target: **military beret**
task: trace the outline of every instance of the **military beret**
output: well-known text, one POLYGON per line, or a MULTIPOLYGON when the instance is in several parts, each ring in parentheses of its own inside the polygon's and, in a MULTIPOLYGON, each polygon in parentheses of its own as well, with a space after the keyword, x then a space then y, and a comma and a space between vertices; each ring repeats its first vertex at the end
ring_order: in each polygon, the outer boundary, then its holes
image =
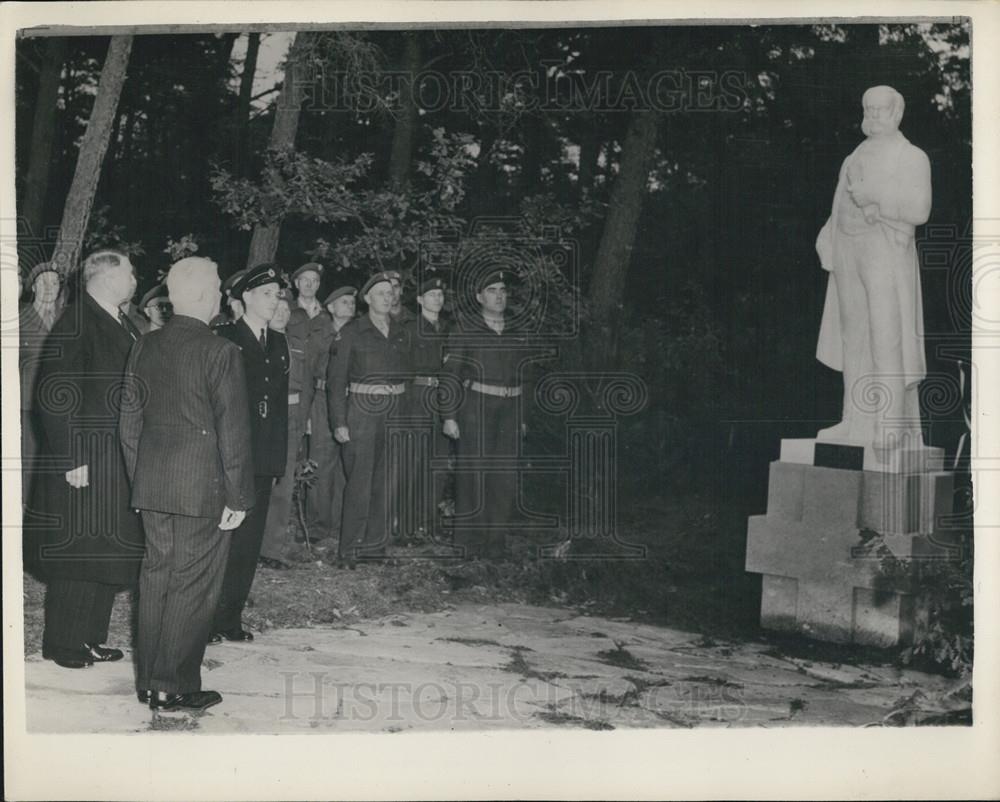
POLYGON ((382 271, 371 276, 364 284, 360 292, 363 298, 376 284, 384 282, 391 282, 394 277, 398 279, 399 274, 395 271, 382 271))
POLYGON ((166 286, 161 284, 154 287, 142 296, 139 306, 140 309, 144 309, 152 302, 158 298, 168 298, 168 291, 166 286))
POLYGON ((358 292, 357 288, 345 285, 337 288, 327 296, 324 302, 324 306, 329 305, 339 298, 346 295, 356 296, 358 292))
POLYGON ((324 269, 321 264, 314 262, 308 262, 297 268, 292 274, 291 279, 293 283, 295 281, 304 273, 311 271, 316 273, 318 277, 322 278, 324 269))
POLYGON ((443 278, 436 276, 430 276, 423 279, 419 285, 417 295, 421 296, 428 291, 437 290, 445 291, 447 289, 447 285, 443 278))
POLYGON ((221 286, 221 292, 228 296, 232 296, 232 289, 235 283, 247 272, 245 268, 240 270, 236 271, 224 280, 221 286))
POLYGON ((500 283, 510 286, 516 282, 517 277, 515 273, 509 269, 495 268, 484 273, 475 281, 474 288, 476 293, 482 292, 484 289, 493 284, 500 283))
POLYGON ((25 283, 27 287, 33 287, 36 279, 45 272, 52 272, 58 275, 58 271, 52 262, 41 262, 33 267, 29 273, 25 283))
POLYGON ((281 279, 276 266, 272 263, 262 263, 247 270, 234 284, 231 291, 232 297, 242 300, 243 294, 249 290, 272 283, 281 286, 281 279))

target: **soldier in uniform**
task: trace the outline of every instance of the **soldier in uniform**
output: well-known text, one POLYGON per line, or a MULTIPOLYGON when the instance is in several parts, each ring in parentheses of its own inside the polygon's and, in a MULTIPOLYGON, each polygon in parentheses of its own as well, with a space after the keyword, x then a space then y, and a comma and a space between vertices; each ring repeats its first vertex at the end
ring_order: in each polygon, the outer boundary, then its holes
POLYGON ((445 413, 443 433, 457 441, 456 497, 454 527, 455 543, 475 555, 499 557, 506 553, 506 537, 517 511, 518 481, 516 462, 525 428, 521 416, 523 340, 505 318, 509 286, 514 276, 508 271, 497 269, 487 272, 474 285, 478 310, 461 321, 461 332, 454 332, 449 338, 443 369, 450 379, 463 388, 456 405, 445 413), (490 467, 490 462, 505 463, 490 467))
MULTIPOLYGON (((314 354, 329 344, 329 333, 332 326, 331 318, 317 297, 322 282, 323 266, 315 262, 308 262, 296 269, 291 277, 297 293, 287 331, 304 345, 306 370, 305 383, 314 385, 319 380, 325 380, 325 371, 319 374, 310 371, 315 362, 314 354)), ((327 427, 326 411, 316 404, 314 394, 310 394, 313 400, 305 399, 304 413, 307 417, 305 432, 308 449, 306 456, 317 464, 315 487, 325 487, 332 481, 334 453, 332 439, 321 436, 327 427)), ((329 518, 329 505, 324 493, 309 489, 305 501, 305 517, 308 536, 312 541, 325 540, 332 536, 333 523, 329 518)))
POLYGON ((251 429, 251 454, 254 476, 255 504, 234 534, 228 558, 220 600, 216 612, 211 642, 218 643, 224 639, 237 642, 252 641, 254 637, 242 628, 241 615, 253 581, 261 548, 271 492, 275 479, 286 473, 288 422, 288 395, 290 360, 285 335, 267 328, 279 303, 281 286, 277 267, 271 263, 264 263, 248 270, 232 287, 232 297, 242 302, 244 313, 238 321, 220 326, 215 331, 241 348, 245 372, 251 429))
POLYGON ((149 322, 148 331, 153 331, 163 328, 165 324, 173 314, 173 309, 168 296, 168 291, 166 285, 160 284, 148 291, 143 297, 140 304, 140 308, 149 322))
POLYGON ((390 270, 385 273, 390 277, 393 293, 393 298, 389 313, 391 318, 395 321, 401 323, 409 323, 417 318, 412 311, 403 306, 402 299, 402 276, 400 272, 395 270, 390 270))
POLYGON ((290 361, 288 396, 288 438, 285 473, 276 482, 272 491, 261 550, 260 564, 273 569, 283 570, 291 567, 289 559, 294 554, 294 540, 289 534, 288 526, 292 504, 296 466, 298 462, 307 419, 306 407, 302 403, 305 397, 303 383, 306 370, 304 345, 296 334, 286 331, 290 318, 292 301, 289 291, 283 290, 273 319, 269 323, 269 329, 286 335, 290 361))
MULTIPOLYGON (((340 540, 343 508, 343 498, 346 481, 340 444, 335 441, 330 428, 326 391, 329 362, 339 343, 342 329, 355 317, 357 288, 345 284, 335 289, 323 302, 332 323, 326 331, 311 338, 307 358, 308 371, 313 380, 303 395, 312 412, 312 426, 310 438, 310 450, 317 465, 315 482, 308 492, 309 506, 315 512, 316 532, 332 539, 340 540)), ((327 553, 332 557, 334 553, 332 549, 327 553)), ((309 523, 311 534, 313 529, 309 523)))
POLYGON ((447 333, 441 314, 445 301, 446 283, 441 277, 424 277, 418 287, 417 301, 421 312, 405 324, 410 330, 409 384, 401 405, 402 422, 407 434, 398 477, 398 492, 395 496, 401 533, 412 538, 432 532, 435 509, 443 494, 445 477, 432 475, 431 458, 447 459, 450 441, 441 432, 437 403, 442 365, 447 333))
POLYGON ((210 327, 214 328, 225 323, 238 321, 243 313, 243 303, 232 296, 232 289, 235 283, 246 273, 246 268, 234 272, 222 282, 221 288, 223 307, 213 318, 210 322, 210 327))
POLYGON ((384 272, 373 275, 363 286, 361 294, 368 306, 368 314, 351 322, 342 329, 341 338, 329 363, 326 388, 331 431, 342 448, 345 473, 347 478, 339 555, 352 567, 358 557, 384 557, 388 536, 388 500, 391 482, 386 444, 386 423, 400 396, 406 391, 405 378, 409 348, 409 331, 392 320, 389 313, 393 297, 390 275, 384 272))

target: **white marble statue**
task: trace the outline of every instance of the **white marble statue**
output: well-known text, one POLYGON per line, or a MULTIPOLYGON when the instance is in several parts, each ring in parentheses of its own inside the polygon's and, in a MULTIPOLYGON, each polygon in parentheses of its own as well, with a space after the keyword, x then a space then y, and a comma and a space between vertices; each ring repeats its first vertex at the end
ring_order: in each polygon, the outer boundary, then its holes
POLYGON ((816 356, 824 364, 843 373, 844 387, 842 421, 818 433, 817 439, 892 449, 907 441, 912 446, 922 446, 917 392, 919 383, 926 376, 921 291, 914 237, 914 227, 927 221, 931 206, 930 164, 926 155, 897 130, 905 109, 903 97, 889 86, 876 86, 864 92, 862 132, 868 137, 843 161, 830 215, 815 244, 823 267, 830 273, 816 356))

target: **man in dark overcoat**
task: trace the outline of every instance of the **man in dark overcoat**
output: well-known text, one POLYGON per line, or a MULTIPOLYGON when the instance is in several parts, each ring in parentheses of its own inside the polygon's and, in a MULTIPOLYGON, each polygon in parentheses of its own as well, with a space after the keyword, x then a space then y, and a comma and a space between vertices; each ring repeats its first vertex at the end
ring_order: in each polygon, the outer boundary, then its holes
POLYGON ((269 329, 268 325, 278 307, 282 287, 277 267, 269 262, 248 269, 232 287, 232 297, 242 303, 244 312, 239 320, 217 327, 214 332, 238 346, 242 354, 245 378, 245 395, 251 426, 251 460, 253 468, 255 504, 233 536, 220 598, 215 617, 211 642, 216 643, 223 641, 250 642, 254 636, 243 628, 241 618, 255 575, 264 535, 271 493, 276 480, 286 472, 288 431, 288 397, 290 357, 285 334, 269 329))
POLYGON ((79 668, 123 658, 122 650, 104 647, 116 592, 135 583, 143 550, 142 524, 129 502, 129 486, 118 438, 118 419, 124 371, 129 352, 139 333, 118 306, 134 293, 137 281, 127 254, 106 249, 92 254, 82 263, 82 291, 55 324, 46 343, 56 351, 39 365, 35 408, 42 430, 41 456, 45 465, 35 483, 33 508, 47 518, 39 527, 39 567, 47 579, 43 656, 66 668, 79 668))
POLYGON ((200 669, 221 587, 232 534, 254 502, 249 424, 242 359, 238 347, 212 334, 207 324, 219 307, 219 278, 215 262, 196 256, 177 261, 168 274, 167 285, 176 313, 162 329, 145 334, 132 350, 126 373, 126 393, 122 408, 120 430, 122 450, 133 486, 132 504, 141 510, 147 536, 140 581, 137 676, 138 698, 156 709, 200 710, 221 701, 221 694, 201 689, 200 669))

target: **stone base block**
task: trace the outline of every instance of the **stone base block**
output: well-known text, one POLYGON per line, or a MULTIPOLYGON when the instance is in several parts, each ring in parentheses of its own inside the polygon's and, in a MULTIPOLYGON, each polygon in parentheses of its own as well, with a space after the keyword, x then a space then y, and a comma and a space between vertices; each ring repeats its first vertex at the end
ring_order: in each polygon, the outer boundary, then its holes
POLYGON ((804 439, 782 439, 780 461, 810 465, 816 465, 816 443, 832 446, 840 446, 846 451, 856 451, 859 456, 857 470, 888 473, 923 473, 944 471, 944 449, 930 446, 910 447, 906 446, 896 449, 883 449, 855 443, 832 441, 817 441, 814 437, 804 439))
MULTIPOLYGON (((807 458, 816 441, 782 440, 783 460, 771 464, 767 514, 748 518, 746 570, 762 574, 761 624, 766 628, 794 632, 821 640, 889 646, 910 642, 926 617, 914 572, 883 574, 883 545, 897 559, 906 561, 957 559, 957 550, 949 544, 948 518, 952 509, 953 475, 935 469, 916 474, 900 470, 855 470, 814 465, 807 458)), ((911 464, 935 465, 939 460, 941 449, 923 448, 899 459, 896 469, 911 464)))
POLYGON ((919 628, 921 609, 911 594, 865 588, 845 588, 842 583, 801 580, 783 576, 763 575, 762 582, 761 624, 765 629, 799 634, 814 639, 837 643, 854 643, 885 648, 912 643, 914 634, 919 628))

